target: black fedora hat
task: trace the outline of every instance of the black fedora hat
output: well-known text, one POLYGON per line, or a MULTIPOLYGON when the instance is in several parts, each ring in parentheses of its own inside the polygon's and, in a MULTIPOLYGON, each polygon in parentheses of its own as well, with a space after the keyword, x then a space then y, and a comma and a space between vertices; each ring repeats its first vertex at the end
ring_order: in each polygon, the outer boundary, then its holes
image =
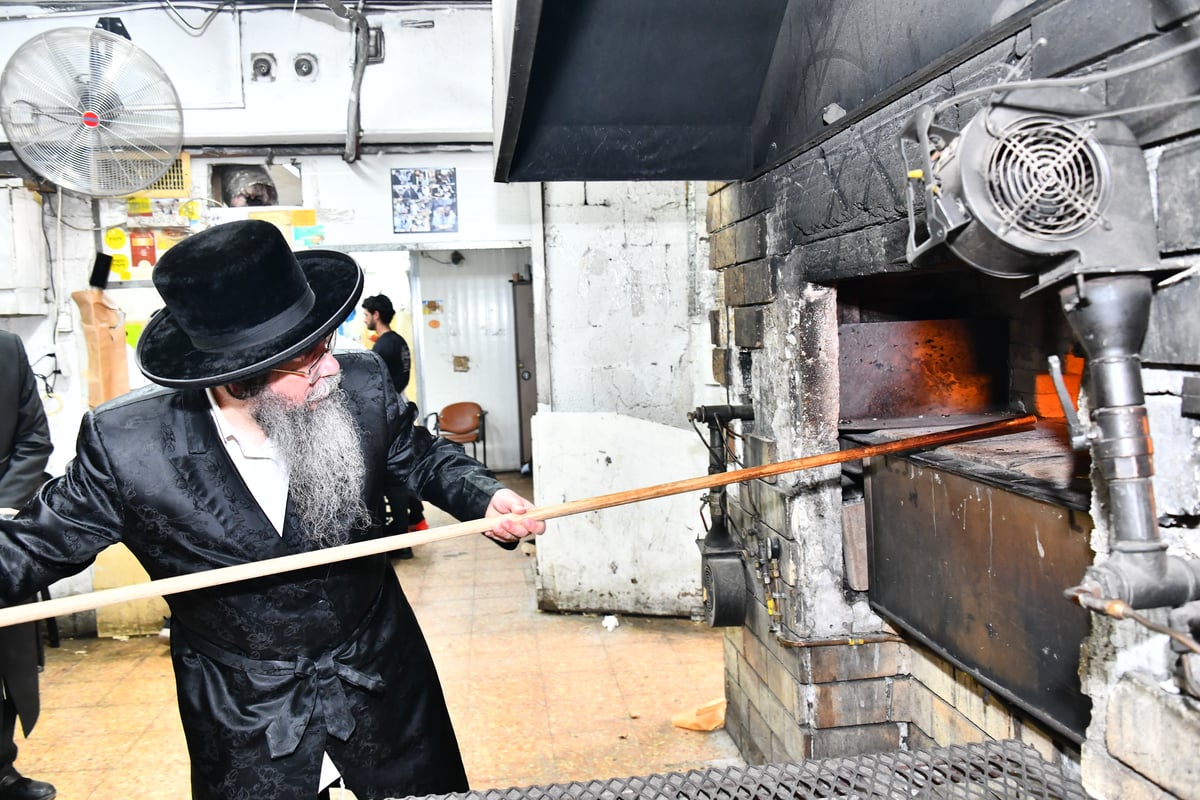
POLYGON ((311 250, 293 253, 278 227, 263 220, 245 220, 218 225, 184 239, 163 254, 153 272, 153 281, 166 305, 145 326, 137 345, 137 365, 150 381, 167 386, 200 388, 228 384, 257 374, 307 351, 348 316, 363 290, 363 272, 350 256, 335 251, 311 250))

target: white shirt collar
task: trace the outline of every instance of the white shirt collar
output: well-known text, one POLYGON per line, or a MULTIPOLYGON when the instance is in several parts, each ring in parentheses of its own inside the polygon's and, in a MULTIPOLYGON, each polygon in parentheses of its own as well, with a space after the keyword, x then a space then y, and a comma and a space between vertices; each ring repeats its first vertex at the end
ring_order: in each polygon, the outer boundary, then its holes
POLYGON ((259 444, 242 441, 226 418, 217 401, 215 393, 212 388, 205 388, 206 396, 209 402, 211 414, 222 442, 228 448, 235 444, 244 458, 262 458, 271 459, 275 457, 277 452, 276 447, 269 437, 259 444))

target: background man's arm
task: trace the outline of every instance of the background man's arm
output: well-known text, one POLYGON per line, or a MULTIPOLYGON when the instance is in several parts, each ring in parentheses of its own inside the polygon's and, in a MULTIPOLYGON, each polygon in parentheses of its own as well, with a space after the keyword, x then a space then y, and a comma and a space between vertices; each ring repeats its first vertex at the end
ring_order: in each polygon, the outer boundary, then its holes
POLYGON ((7 467, 0 477, 0 507, 19 508, 34 495, 43 482, 45 470, 52 448, 48 424, 43 405, 37 390, 36 379, 29 364, 23 347, 18 340, 19 372, 20 378, 16 387, 12 387, 17 393, 17 427, 7 467))

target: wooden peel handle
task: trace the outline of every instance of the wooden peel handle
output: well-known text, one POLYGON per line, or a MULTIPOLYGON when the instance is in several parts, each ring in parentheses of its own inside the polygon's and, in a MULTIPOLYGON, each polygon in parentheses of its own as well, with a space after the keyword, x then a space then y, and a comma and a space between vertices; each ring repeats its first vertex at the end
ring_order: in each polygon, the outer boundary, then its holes
MULTIPOLYGON (((485 518, 308 552, 171 577, 0 609, 0 627, 94 609, 118 603, 190 591, 292 571, 488 531, 494 527, 496 518, 485 518)), ((915 436, 884 443, 847 449, 780 462, 535 508, 523 515, 508 515, 513 518, 545 520, 663 497, 882 455, 928 448, 1025 431, 1035 427, 1036 417, 1026 416, 915 436)))

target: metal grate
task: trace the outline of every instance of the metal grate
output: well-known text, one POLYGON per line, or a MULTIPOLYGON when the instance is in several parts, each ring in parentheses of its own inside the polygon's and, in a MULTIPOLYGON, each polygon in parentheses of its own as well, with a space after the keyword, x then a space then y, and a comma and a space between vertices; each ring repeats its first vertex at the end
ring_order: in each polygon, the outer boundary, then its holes
POLYGON ((192 185, 190 170, 190 155, 186 153, 181 153, 161 177, 143 189, 135 193, 135 197, 171 199, 185 199, 190 197, 192 185))
POLYGON ((843 798, 847 800, 1027 800, 1089 800, 1089 795, 1058 766, 1044 761, 1036 750, 1014 739, 912 752, 888 752, 855 757, 744 767, 719 768, 618 779, 487 790, 437 796, 465 800, 771 800, 789 798, 843 798))

